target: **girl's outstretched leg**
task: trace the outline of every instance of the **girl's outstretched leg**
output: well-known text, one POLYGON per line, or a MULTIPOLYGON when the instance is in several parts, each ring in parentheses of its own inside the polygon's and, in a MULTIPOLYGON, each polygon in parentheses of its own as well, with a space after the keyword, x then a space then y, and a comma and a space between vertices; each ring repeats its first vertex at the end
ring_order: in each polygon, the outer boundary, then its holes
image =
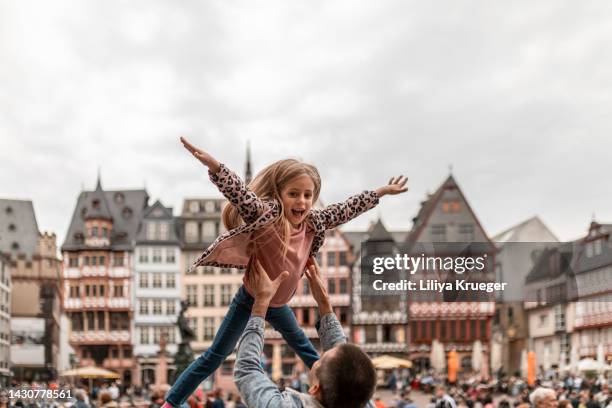
POLYGON ((320 358, 317 351, 313 345, 298 324, 294 314, 289 306, 285 305, 278 308, 269 308, 267 313, 266 318, 274 328, 280 333, 286 342, 298 355, 309 368, 320 358))
POLYGON ((205 380, 209 375, 213 373, 234 349, 245 328, 250 316, 253 301, 249 301, 247 292, 242 287, 234 297, 227 313, 219 329, 216 334, 211 346, 182 372, 166 396, 166 401, 174 407, 180 407, 195 390, 201 382, 205 380))

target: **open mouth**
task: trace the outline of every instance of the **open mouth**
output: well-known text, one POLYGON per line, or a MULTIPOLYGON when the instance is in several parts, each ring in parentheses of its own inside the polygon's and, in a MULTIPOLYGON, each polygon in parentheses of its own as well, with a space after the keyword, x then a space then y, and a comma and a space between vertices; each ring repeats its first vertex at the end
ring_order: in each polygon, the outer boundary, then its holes
POLYGON ((303 209, 292 209, 291 212, 294 216, 302 218, 301 217, 305 214, 305 210, 303 209))

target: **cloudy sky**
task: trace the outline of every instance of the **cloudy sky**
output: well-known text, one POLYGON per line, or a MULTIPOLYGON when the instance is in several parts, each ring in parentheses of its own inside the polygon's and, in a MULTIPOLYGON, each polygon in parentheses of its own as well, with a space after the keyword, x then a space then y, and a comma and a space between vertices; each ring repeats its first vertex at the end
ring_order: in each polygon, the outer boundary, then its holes
POLYGON ((99 166, 104 189, 146 188, 153 200, 159 198, 179 212, 184 197, 216 195, 200 164, 184 151, 177 138, 183 134, 237 171, 243 172, 246 143, 250 139, 255 170, 280 158, 297 157, 317 165, 324 179, 322 198, 328 204, 360 190, 379 187, 393 174, 409 175, 411 192, 399 197, 385 197, 381 207, 349 224, 347 229, 362 229, 379 214, 391 229, 408 229, 426 192, 433 192, 452 171, 488 233, 492 235, 537 213, 561 239, 573 239, 584 232, 594 213, 598 220, 612 222, 612 92, 612 1, 363 1, 97 1, 1 1, 0 6, 0 197, 33 199, 40 229, 56 231, 62 241, 80 190, 94 188, 99 166))

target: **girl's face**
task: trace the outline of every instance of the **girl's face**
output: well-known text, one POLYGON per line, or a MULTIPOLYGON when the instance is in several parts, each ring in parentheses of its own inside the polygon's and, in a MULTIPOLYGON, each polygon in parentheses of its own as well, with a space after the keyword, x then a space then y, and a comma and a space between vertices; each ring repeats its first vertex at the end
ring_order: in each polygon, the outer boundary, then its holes
POLYGON ((294 227, 298 228, 305 219, 313 204, 314 184, 311 178, 307 175, 303 175, 291 180, 281 191, 281 198, 284 209, 284 215, 294 227))

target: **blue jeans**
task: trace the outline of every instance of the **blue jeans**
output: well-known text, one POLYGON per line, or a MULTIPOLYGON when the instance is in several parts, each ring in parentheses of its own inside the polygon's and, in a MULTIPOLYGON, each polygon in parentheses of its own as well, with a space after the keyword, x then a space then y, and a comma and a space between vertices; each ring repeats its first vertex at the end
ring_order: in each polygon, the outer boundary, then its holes
MULTIPOLYGON (((254 300, 248 293, 242 285, 231 303, 227 313, 210 347, 192 363, 188 367, 178 378, 166 396, 166 401, 175 407, 181 406, 197 387, 204 380, 218 368, 228 355, 232 353, 249 320, 254 300)), ((298 355, 309 368, 319 359, 318 353, 308 338, 298 324, 294 314, 288 305, 276 308, 267 308, 266 320, 279 332, 287 343, 298 355)))

